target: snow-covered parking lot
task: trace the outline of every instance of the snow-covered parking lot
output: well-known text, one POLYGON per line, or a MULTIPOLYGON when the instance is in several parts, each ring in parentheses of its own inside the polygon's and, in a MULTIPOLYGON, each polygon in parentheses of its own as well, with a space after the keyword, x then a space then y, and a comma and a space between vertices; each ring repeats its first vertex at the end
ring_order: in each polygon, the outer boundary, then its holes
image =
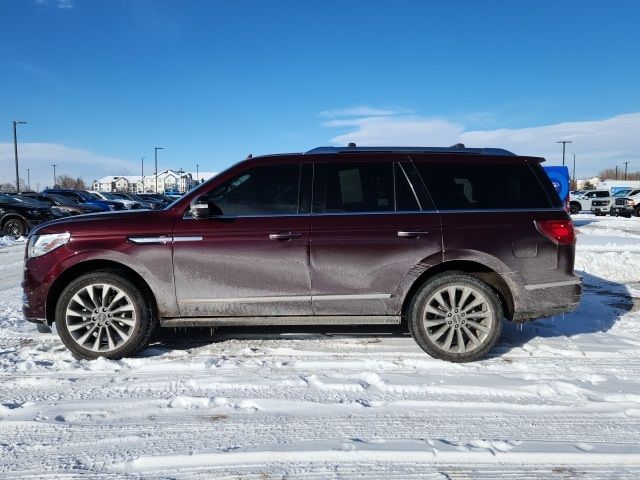
POLYGON ((470 364, 451 364, 429 358, 408 336, 369 334, 276 333, 224 330, 213 337, 166 333, 140 357, 121 361, 80 361, 73 358, 54 334, 40 334, 20 317, 23 243, 0 242, 0 478, 73 478, 87 473, 93 478, 386 478, 425 478, 442 479, 522 477, 551 478, 640 478, 640 218, 599 218, 583 214, 574 217, 579 230, 576 267, 585 277, 585 292, 579 309, 572 314, 522 325, 505 324, 504 337, 489 359, 470 364))

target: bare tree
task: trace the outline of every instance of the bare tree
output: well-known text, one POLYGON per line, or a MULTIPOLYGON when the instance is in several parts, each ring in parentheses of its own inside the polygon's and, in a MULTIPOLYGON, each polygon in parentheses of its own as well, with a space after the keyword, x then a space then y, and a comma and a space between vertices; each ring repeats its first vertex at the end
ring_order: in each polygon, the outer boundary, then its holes
POLYGON ((590 182, 588 181, 584 183, 583 188, 585 190, 594 190, 595 188, 595 186, 590 182))
POLYGON ((59 188, 71 189, 78 190, 85 190, 86 188, 85 182, 79 178, 75 178, 65 174, 56 176, 56 183, 54 187, 59 188))
MULTIPOLYGON (((609 168, 599 172, 598 176, 602 181, 607 180, 616 180, 616 168, 609 168)), ((627 172, 626 179, 629 180, 640 180, 640 171, 634 172, 627 172)), ((617 177, 618 180, 624 180, 624 171, 622 167, 618 168, 617 177)))

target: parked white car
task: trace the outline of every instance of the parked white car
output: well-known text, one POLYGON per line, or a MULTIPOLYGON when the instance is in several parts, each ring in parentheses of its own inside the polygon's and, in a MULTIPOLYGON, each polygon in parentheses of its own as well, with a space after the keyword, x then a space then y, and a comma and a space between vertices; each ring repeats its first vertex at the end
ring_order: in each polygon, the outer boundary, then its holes
POLYGON ((610 192, 607 190, 592 190, 580 195, 574 196, 570 196, 570 214, 576 214, 582 211, 590 211, 591 209, 593 200, 597 198, 601 199, 610 197, 610 192))

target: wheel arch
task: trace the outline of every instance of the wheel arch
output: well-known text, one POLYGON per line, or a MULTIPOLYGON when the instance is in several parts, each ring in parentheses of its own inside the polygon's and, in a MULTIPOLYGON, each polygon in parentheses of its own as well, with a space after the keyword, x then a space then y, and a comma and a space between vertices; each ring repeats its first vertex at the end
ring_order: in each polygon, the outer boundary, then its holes
POLYGON ((513 293, 507 282, 500 274, 490 267, 475 260, 458 259, 445 261, 429 268, 420 274, 413 282, 402 302, 401 314, 403 319, 403 323, 406 323, 406 313, 410 303, 417 290, 428 281, 437 274, 450 271, 459 271, 476 277, 483 281, 493 288, 497 294, 501 302, 506 319, 512 320, 514 316, 515 306, 513 293))
POLYGON ((72 266, 67 269, 55 279, 48 291, 46 303, 46 315, 47 323, 50 325, 54 322, 56 306, 61 293, 70 282, 84 274, 99 270, 110 270, 116 272, 122 272, 127 279, 135 284, 143 293, 145 297, 150 300, 152 310, 157 316, 158 308, 157 300, 150 286, 139 273, 124 264, 112 260, 96 259, 81 262, 72 266))

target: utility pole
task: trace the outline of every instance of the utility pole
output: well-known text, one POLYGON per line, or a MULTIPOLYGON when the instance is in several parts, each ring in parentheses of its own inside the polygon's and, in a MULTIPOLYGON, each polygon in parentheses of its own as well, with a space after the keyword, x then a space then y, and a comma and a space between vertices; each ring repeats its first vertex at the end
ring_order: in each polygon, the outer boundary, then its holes
POLYGON ((626 181, 627 179, 627 170, 628 164, 629 162, 627 161, 625 162, 623 162, 625 166, 624 180, 626 181))
POLYGON ((562 140, 563 141, 558 141, 555 143, 562 143, 563 147, 562 154, 562 164, 564 167, 565 163, 565 148, 567 143, 573 143, 572 141, 562 140))
POLYGON ((144 193, 145 191, 144 178, 144 159, 147 157, 143 156, 141 158, 141 175, 142 187, 144 193))
POLYGON ((155 192, 157 195, 158 191, 158 177, 157 158, 157 151, 163 149, 163 147, 154 147, 155 165, 155 192))
POLYGON ((29 191, 31 190, 30 185, 30 170, 31 169, 27 168, 27 190, 29 191))
POLYGON ((14 119, 13 124, 14 150, 15 163, 16 179, 16 193, 20 193, 19 176, 18 148, 17 147, 17 124, 25 124, 28 122, 22 121, 15 121, 14 119))
POLYGON ((53 169, 53 180, 54 180, 52 188, 55 188, 56 184, 56 164, 54 164, 52 165, 53 169))

